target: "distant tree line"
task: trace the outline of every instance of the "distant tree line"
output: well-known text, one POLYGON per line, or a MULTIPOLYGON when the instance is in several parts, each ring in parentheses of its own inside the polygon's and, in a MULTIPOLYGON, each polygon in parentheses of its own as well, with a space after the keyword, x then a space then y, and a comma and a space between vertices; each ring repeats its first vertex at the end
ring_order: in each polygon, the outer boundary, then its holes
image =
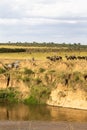
POLYGON ((76 48, 70 49, 72 48, 68 49, 70 48, 67 49, 57 48, 0 48, 0 53, 15 53, 19 52, 20 54, 20 52, 33 53, 44 52, 42 53, 49 52, 75 52, 73 51, 85 52, 83 51, 87 52, 87 48, 82 49, 84 48, 80 49, 76 48))
POLYGON ((41 42, 43 43, 35 42, 30 43, 32 42, 19 42, 11 43, 13 42, 9 42, 7 43, 0 43, 0 45, 12 45, 25 46, 57 46, 61 47, 64 46, 62 47, 66 46, 64 47, 68 46, 66 47, 71 46, 83 46, 81 47, 86 46, 87 48, 87 45, 86 45, 79 43, 61 43, 47 42, 41 42))
POLYGON ((20 48, 0 48, 0 53, 11 53, 14 52, 12 53, 21 52, 26 52, 26 49, 20 48))
POLYGON ((68 43, 70 44, 62 43, 63 44, 50 42, 49 43, 43 42, 45 43, 39 43, 35 42, 31 43, 26 43, 28 42, 23 43, 19 42, 15 43, 8 42, 10 43, 0 43, 0 45, 1 45, 5 46, 0 48, 0 53, 9 52, 7 53, 14 52, 30 52, 28 53, 35 52, 57 52, 62 51, 66 52, 69 51, 69 52, 77 50, 75 51, 87 51, 87 45, 81 45, 81 43, 76 43, 72 44, 68 43), (8 48, 7 46, 11 46, 9 45, 14 46, 18 46, 18 47, 15 48, 11 48, 11 47, 8 48), (21 47, 25 47, 26 48, 22 48, 21 47), (32 48, 33 46, 35 48, 32 48), (19 47, 21 48, 19 48, 17 48, 19 47), (30 46, 31 48, 29 48, 30 46), (42 47, 44 48, 41 48, 42 47))

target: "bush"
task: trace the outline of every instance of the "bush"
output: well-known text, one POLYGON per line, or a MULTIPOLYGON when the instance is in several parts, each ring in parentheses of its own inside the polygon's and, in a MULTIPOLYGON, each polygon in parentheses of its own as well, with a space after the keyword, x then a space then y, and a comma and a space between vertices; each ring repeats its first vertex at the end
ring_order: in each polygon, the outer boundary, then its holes
POLYGON ((55 73, 55 70, 50 70, 49 73, 55 73))
POLYGON ((6 70, 2 68, 0 68, 0 74, 2 74, 6 72, 6 70))
POLYGON ((34 74, 34 73, 31 69, 25 68, 24 73, 24 74, 28 74, 29 75, 34 74))
POLYGON ((82 81, 82 74, 79 72, 77 71, 73 73, 73 77, 74 81, 79 82, 77 81, 82 81))
POLYGON ((31 89, 31 95, 36 99, 38 104, 45 104, 47 99, 48 99, 51 91, 51 89, 46 86, 45 86, 41 84, 40 84, 36 86, 32 86, 31 89))
POLYGON ((23 82, 29 82, 30 80, 30 78, 26 76, 26 77, 23 78, 23 82))
POLYGON ((41 73, 42 73, 46 70, 44 68, 40 68, 39 71, 41 73))
POLYGON ((25 104, 38 104, 38 103, 37 99, 33 96, 31 96, 26 99, 24 101, 25 104))
POLYGON ((36 80, 36 84, 39 84, 43 81, 41 79, 37 78, 36 80))
POLYGON ((0 90, 0 97, 1 101, 6 101, 11 103, 18 102, 18 96, 17 98, 18 94, 17 96, 18 92, 16 91, 13 90, 15 89, 3 89, 5 90, 0 90))

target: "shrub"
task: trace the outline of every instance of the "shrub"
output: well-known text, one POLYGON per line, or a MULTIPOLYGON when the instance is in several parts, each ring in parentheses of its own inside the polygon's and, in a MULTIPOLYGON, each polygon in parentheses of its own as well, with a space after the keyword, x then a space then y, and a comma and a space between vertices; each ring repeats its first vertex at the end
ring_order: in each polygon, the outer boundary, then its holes
POLYGON ((36 80, 36 84, 39 84, 43 81, 41 79, 37 78, 36 80))
POLYGON ((77 71, 73 73, 73 77, 74 81, 79 82, 77 81, 82 81, 82 74, 79 72, 77 71))
POLYGON ((41 73, 42 73, 46 70, 44 68, 40 68, 39 71, 41 73))
POLYGON ((54 70, 50 70, 49 73, 54 73, 56 71, 54 70))
POLYGON ((25 104, 38 104, 38 103, 37 99, 33 96, 31 96, 26 99, 24 101, 25 104))
POLYGON ((18 98, 17 95, 18 97, 18 92, 16 91, 13 90, 15 89, 3 89, 5 90, 0 90, 0 97, 2 101, 5 101, 6 99, 6 101, 11 103, 18 102, 18 98))
POLYGON ((6 72, 6 70, 2 68, 0 68, 0 74, 2 74, 6 72))
POLYGON ((30 78, 26 76, 23 78, 23 82, 29 82, 30 80, 30 78))
POLYGON ((24 74, 28 74, 29 75, 34 74, 34 73, 31 69, 25 68, 24 70, 24 74))
POLYGON ((41 84, 40 84, 36 86, 32 86, 31 89, 31 94, 38 102, 38 104, 42 104, 46 103, 46 101, 49 97, 51 90, 51 89, 46 86, 45 86, 41 84))

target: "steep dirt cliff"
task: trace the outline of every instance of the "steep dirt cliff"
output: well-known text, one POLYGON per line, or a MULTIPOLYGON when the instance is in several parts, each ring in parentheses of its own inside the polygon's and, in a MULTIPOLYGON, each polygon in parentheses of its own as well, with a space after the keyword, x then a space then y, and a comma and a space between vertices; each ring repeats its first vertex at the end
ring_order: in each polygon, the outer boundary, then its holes
POLYGON ((57 88, 53 90, 52 91, 50 95, 50 98, 47 100, 47 104, 50 105, 56 106, 67 107, 71 108, 86 109, 87 111, 87 92, 84 91, 80 89, 74 90, 73 90, 69 88, 64 87, 66 86, 62 86, 62 84, 59 84, 57 88))
POLYGON ((20 61, 20 65, 19 68, 12 68, 8 70, 4 69, 1 65, 0 72, 0 90, 10 89, 11 90, 15 90, 15 96, 17 91, 19 92, 17 96, 17 98, 23 100, 27 99, 27 102, 30 103, 41 103, 41 104, 45 103, 49 105, 67 107, 74 108, 85 109, 87 110, 87 66, 87 61, 60 61, 56 62, 44 61, 38 61, 22 60, 24 61, 20 61))

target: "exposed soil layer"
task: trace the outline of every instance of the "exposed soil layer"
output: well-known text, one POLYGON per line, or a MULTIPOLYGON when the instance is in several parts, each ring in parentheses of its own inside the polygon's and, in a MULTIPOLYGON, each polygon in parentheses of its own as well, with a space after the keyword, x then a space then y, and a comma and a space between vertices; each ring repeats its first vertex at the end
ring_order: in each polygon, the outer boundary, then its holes
POLYGON ((75 61, 68 60, 52 61, 46 60, 26 59, 24 60, 2 60, 0 63, 0 96, 1 100, 4 99, 10 102, 13 101, 17 102, 18 101, 22 101, 28 104, 46 104, 54 106, 68 107, 71 108, 83 109, 87 110, 87 61, 85 60, 73 60, 75 61))

